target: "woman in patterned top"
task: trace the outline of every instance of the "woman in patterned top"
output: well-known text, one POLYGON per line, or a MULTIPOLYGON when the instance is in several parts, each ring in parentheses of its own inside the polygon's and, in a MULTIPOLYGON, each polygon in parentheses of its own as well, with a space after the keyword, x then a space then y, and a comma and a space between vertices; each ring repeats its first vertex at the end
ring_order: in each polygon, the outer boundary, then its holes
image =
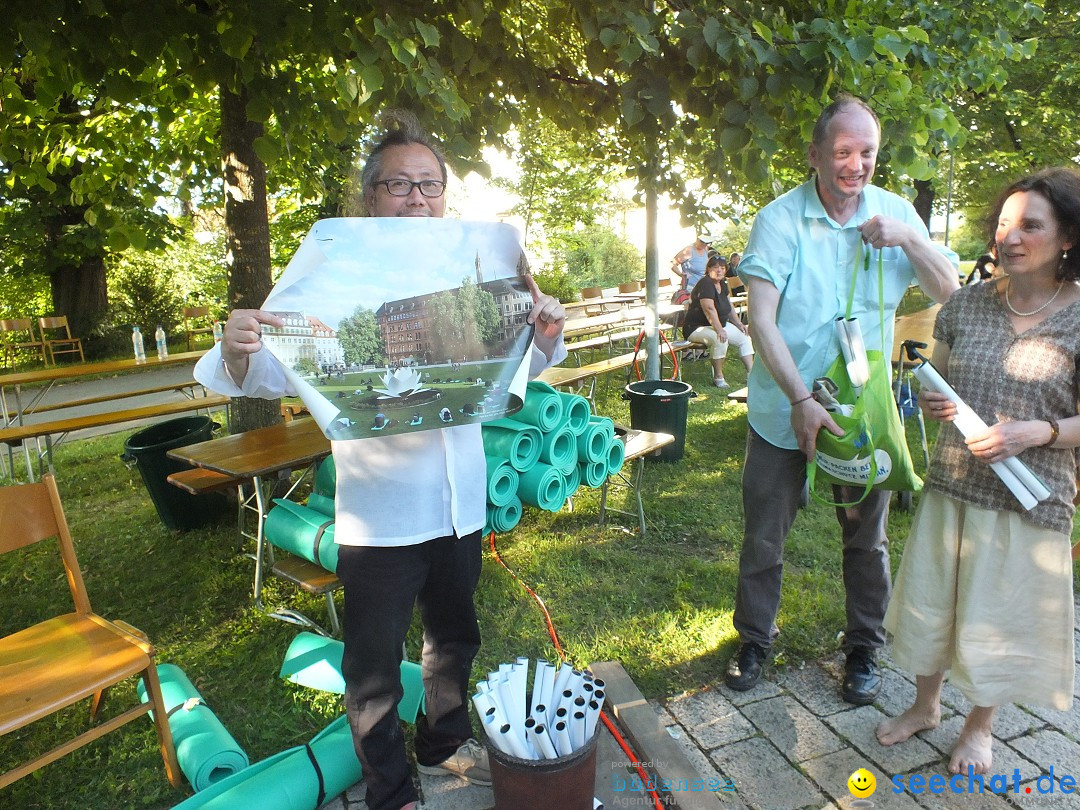
POLYGON ((989 221, 1004 277, 960 289, 943 306, 935 323, 933 364, 990 428, 965 440, 951 423, 957 408, 942 395, 923 390, 918 398, 925 415, 942 423, 923 494, 911 528, 884 626, 893 634, 893 659, 916 676, 917 692, 914 704, 898 717, 881 721, 876 734, 882 745, 892 745, 940 724, 940 694, 945 675, 973 704, 949 761, 952 774, 986 773, 992 764, 992 723, 997 706, 1015 701, 1064 710, 1071 708, 1074 676, 1074 605, 1070 548, 1080 432, 1078 409, 1080 327, 1080 175, 1071 169, 1047 169, 1015 183, 1001 195, 989 221), (1017 455, 1053 490, 1050 498, 1026 512, 988 466, 1017 455))

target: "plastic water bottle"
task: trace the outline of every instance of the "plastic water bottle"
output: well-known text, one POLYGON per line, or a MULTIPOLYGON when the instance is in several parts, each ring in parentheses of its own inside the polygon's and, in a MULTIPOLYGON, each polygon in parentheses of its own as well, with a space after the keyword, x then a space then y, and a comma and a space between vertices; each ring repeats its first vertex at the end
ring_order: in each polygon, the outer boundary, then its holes
POLYGON ((136 364, 142 364, 146 362, 143 337, 138 326, 134 326, 132 334, 132 339, 136 364))
POLYGON ((215 343, 221 342, 223 338, 223 326, 221 322, 217 320, 213 321, 213 334, 215 343))
POLYGON ((168 356, 168 351, 166 334, 162 326, 158 325, 155 335, 157 353, 159 361, 165 360, 168 356))

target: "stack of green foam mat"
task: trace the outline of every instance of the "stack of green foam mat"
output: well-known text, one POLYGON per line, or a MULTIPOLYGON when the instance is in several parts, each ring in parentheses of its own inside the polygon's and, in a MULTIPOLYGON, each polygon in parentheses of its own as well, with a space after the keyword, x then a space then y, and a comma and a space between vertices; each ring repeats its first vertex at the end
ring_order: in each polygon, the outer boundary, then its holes
MULTIPOLYGON (((182 670, 174 664, 161 664, 157 668, 168 723, 173 739, 179 766, 195 791, 202 791, 248 767, 249 760, 247 755, 203 700, 200 694, 182 670)), ((144 683, 140 680, 137 687, 138 698, 145 703, 148 699, 144 683)))
POLYGON ((346 718, 343 714, 305 745, 293 747, 252 765, 196 794, 175 807, 184 810, 237 810, 251 808, 262 810, 313 810, 359 781, 362 770, 353 748, 352 735, 346 718))
POLYGON ((510 531, 520 520, 522 503, 557 512, 582 484, 594 488, 602 486, 609 475, 619 471, 624 461, 625 445, 615 434, 611 418, 592 416, 588 401, 581 396, 559 392, 543 382, 533 381, 528 384, 524 408, 511 417, 483 423, 482 432, 488 470, 488 511, 484 533, 510 531), (515 490, 511 492, 511 477, 506 465, 519 476, 515 490))
MULTIPOLYGON (((345 684, 341 670, 344 645, 342 641, 305 631, 294 637, 287 651, 279 674, 284 679, 292 683, 336 694, 345 694, 345 684)), ((403 694, 398 705, 399 718, 407 722, 415 723, 417 715, 424 705, 424 695, 421 666, 409 661, 402 661, 400 669, 403 694)))

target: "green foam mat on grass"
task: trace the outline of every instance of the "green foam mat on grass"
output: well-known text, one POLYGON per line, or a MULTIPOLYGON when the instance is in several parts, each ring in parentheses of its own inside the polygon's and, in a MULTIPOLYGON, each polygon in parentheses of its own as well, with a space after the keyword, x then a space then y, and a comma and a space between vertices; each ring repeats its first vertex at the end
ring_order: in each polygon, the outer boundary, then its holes
MULTIPOLYGON (((160 664, 157 668, 168 723, 172 736, 179 766, 195 791, 202 791, 249 766, 248 756, 209 707, 184 672, 175 664, 160 664)), ((140 679, 137 690, 140 701, 147 702, 148 698, 144 682, 140 679)))
POLYGON ((543 435, 541 447, 540 461, 555 467, 561 471, 565 471, 577 463, 577 444, 575 435, 568 426, 564 425, 559 428, 543 435))
POLYGON ((563 406, 559 393, 549 385, 536 381, 528 382, 525 400, 522 408, 511 417, 518 421, 535 426, 545 433, 555 429, 563 422, 563 406))
POLYGON ((581 434, 589 423, 591 416, 591 408, 587 399, 577 394, 558 392, 563 408, 563 421, 576 436, 581 434))
POLYGON ((335 720, 305 746, 297 746, 271 756, 217 783, 176 806, 183 810, 313 810, 360 780, 361 767, 354 750, 347 718, 343 715, 335 720))
MULTIPOLYGON (((336 694, 344 694, 345 684, 341 670, 344 645, 342 641, 305 631, 294 638, 286 652, 279 676, 292 683, 336 694)), ((402 661, 400 668, 403 695, 398 705, 398 715, 404 721, 414 723, 424 703, 424 695, 421 666, 409 661, 402 661)))
POLYGON ((621 439, 615 438, 611 442, 608 448, 605 461, 608 475, 612 475, 620 471, 625 461, 625 444, 621 439))
POLYGON ((607 426, 602 423, 590 421, 582 433, 576 437, 577 455, 577 461, 594 462, 604 459, 608 453, 608 446, 611 440, 607 432, 607 426))
POLYGON ((595 488, 602 486, 607 477, 607 461, 606 459, 596 462, 584 462, 579 464, 579 468, 582 482, 588 487, 595 488))
POLYGON ((519 484, 519 474, 508 461, 487 456, 487 500, 492 506, 500 507, 510 502, 515 498, 519 484))

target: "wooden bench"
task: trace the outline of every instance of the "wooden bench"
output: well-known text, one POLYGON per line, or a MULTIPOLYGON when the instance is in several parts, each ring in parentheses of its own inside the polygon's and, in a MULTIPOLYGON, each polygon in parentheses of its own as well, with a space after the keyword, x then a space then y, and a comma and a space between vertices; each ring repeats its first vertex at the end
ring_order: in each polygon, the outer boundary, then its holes
MULTIPOLYGON (((340 637, 341 633, 341 626, 333 593, 343 586, 336 574, 299 557, 286 553, 270 567, 272 573, 298 586, 307 593, 325 596, 332 635, 340 637)), ((308 627, 326 636, 325 631, 303 614, 286 608, 278 608, 272 613, 274 617, 308 627)))
POLYGON ((587 351, 591 353, 599 348, 608 347, 610 352, 610 338, 606 335, 602 335, 587 339, 565 344, 566 351, 575 358, 580 366, 582 353, 587 351))
MULTIPOLYGON (((595 412, 595 393, 596 379, 603 374, 631 367, 634 361, 634 352, 629 352, 578 367, 557 366, 546 369, 536 378, 554 387, 565 387, 574 386, 580 389, 584 383, 589 382, 588 393, 584 395, 595 412)), ((685 340, 672 341, 670 352, 665 344, 661 344, 662 353, 674 355, 682 352, 695 344, 685 340)), ((647 356, 643 349, 638 355, 640 361, 644 361, 647 356)))
MULTIPOLYGON (((96 404, 121 399, 174 391, 184 393, 194 399, 196 388, 202 388, 201 384, 194 380, 185 382, 169 384, 128 391, 121 391, 109 394, 55 403, 32 406, 24 410, 22 415, 29 415, 69 408, 96 404)), ((20 415, 18 411, 8 410, 6 416, 9 421, 14 419, 20 415)))
POLYGON ((282 416, 286 422, 291 422, 294 418, 310 414, 308 407, 302 402, 283 402, 280 407, 282 416))
POLYGON ((732 391, 727 395, 727 399, 730 401, 746 404, 748 397, 748 387, 745 387, 732 391))
POLYGON ((676 441, 672 434, 635 430, 616 424, 616 433, 622 437, 625 443, 626 450, 623 470, 629 465, 635 467, 629 475, 621 471, 610 476, 602 485, 598 525, 604 525, 608 512, 637 518, 642 537, 646 534, 645 516, 640 491, 640 484, 646 457, 659 452, 662 448, 676 441), (607 506, 607 496, 611 485, 626 489, 631 492, 636 504, 636 513, 607 506))
MULTIPOLYGON (((15 445, 22 443, 26 451, 26 440, 45 438, 46 451, 38 450, 39 469, 42 469, 42 461, 47 460, 49 471, 53 471, 52 453, 53 447, 52 435, 60 435, 55 443, 59 445, 69 432, 123 423, 143 419, 169 416, 228 405, 230 397, 218 395, 208 395, 178 402, 164 403, 116 411, 7 427, 0 430, 0 443, 15 445)), ((33 481, 33 471, 27 451, 27 474, 33 481)))

